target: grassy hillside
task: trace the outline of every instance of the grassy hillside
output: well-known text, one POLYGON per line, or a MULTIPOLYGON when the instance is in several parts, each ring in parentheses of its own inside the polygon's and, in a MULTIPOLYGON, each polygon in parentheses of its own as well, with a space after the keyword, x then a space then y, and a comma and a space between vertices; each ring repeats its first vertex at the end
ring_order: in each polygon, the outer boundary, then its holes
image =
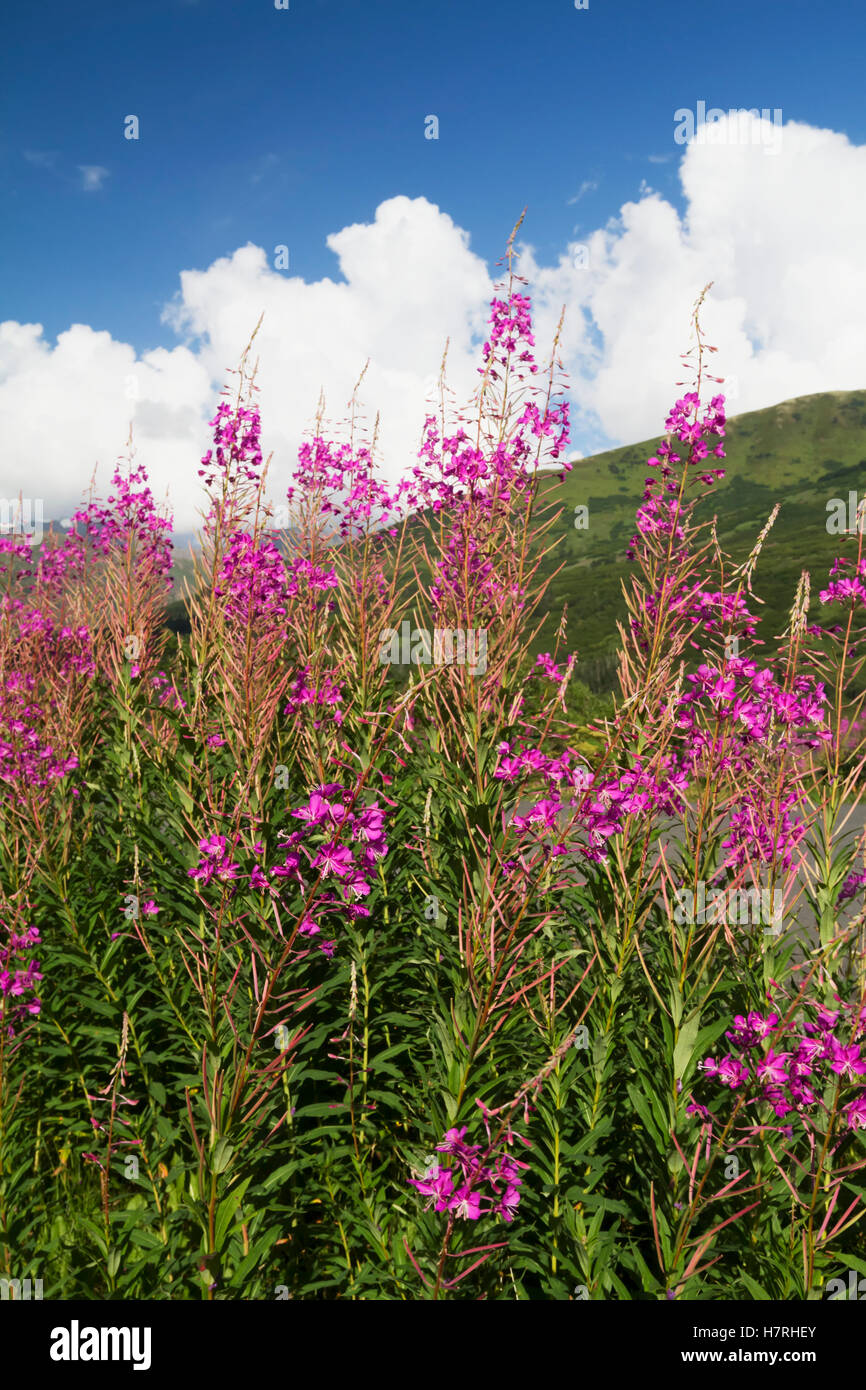
MULTIPOLYGON (((827 533, 829 499, 847 499, 849 491, 866 492, 866 395, 865 391, 823 393, 795 399, 730 419, 726 439, 725 477, 708 494, 697 515, 706 521, 715 513, 721 546, 737 561, 746 558, 777 500, 782 509, 763 549, 753 586, 763 601, 761 629, 767 637, 784 627, 802 568, 812 573, 813 612, 833 559, 841 550, 838 536, 827 533)), ((563 604, 568 604, 569 645, 579 651, 581 676, 597 689, 606 686, 612 667, 605 657, 615 649, 616 619, 626 616, 620 583, 630 570, 624 554, 634 528, 634 517, 648 471, 646 462, 658 445, 658 436, 635 445, 613 450, 576 462, 559 491, 564 510, 558 526, 562 538, 545 565, 548 574, 563 566, 550 585, 547 622, 539 640, 539 651, 551 645, 563 604), (589 508, 587 529, 574 529, 575 507, 582 504, 589 508)))

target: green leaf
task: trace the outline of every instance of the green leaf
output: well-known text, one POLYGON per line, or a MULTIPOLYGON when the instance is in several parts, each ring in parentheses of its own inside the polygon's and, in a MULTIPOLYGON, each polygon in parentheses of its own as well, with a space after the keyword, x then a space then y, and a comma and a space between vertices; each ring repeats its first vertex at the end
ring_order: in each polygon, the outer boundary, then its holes
POLYGON ((744 1271, 740 1271, 740 1277, 743 1283, 754 1299, 758 1301, 772 1301, 771 1295, 755 1280, 744 1271))
POLYGON ((228 1169, 234 1152, 234 1147, 226 1138, 220 1138, 214 1147, 211 1157, 210 1168, 213 1173, 220 1174, 228 1169))
POLYGON ((697 1041, 700 1029, 701 1017, 701 1010, 696 1010, 687 1017, 679 1033, 673 1055, 673 1067, 675 1079, 683 1079, 696 1050, 697 1041))
POLYGON ((248 1186, 252 1178, 248 1176, 219 1203, 217 1208, 214 1225, 214 1241, 216 1252, 221 1250, 227 1233, 238 1206, 242 1201, 248 1186))

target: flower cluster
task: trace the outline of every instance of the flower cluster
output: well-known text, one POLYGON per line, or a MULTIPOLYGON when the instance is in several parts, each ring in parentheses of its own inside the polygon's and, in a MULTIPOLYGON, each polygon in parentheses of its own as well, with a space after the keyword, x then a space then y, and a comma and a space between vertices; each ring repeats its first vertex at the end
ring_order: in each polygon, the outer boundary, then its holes
MULTIPOLYGON (((272 876, 297 883, 304 893, 309 893, 308 878, 333 882, 334 888, 319 892, 308 908, 298 928, 302 935, 319 935, 322 921, 329 922, 334 913, 352 918, 369 916, 369 910, 356 900, 369 895, 377 863, 389 852, 384 834, 384 813, 376 802, 358 812, 351 810, 352 794, 339 784, 329 783, 314 790, 306 804, 292 812, 292 817, 303 822, 303 829, 280 836, 280 849, 285 852, 282 864, 271 869, 272 876)), ((334 941, 323 941, 319 948, 333 955, 334 941)))
MULTIPOLYGON (((369 895, 377 862, 389 852, 384 833, 384 813, 375 802, 356 812, 351 809, 352 793, 337 783, 330 783, 313 790, 306 804, 290 813, 304 824, 301 830, 281 833, 278 847, 283 855, 282 862, 271 867, 268 875, 260 864, 245 872, 235 856, 242 839, 238 832, 231 842, 218 833, 198 841, 202 857, 197 867, 188 871, 189 876, 206 887, 215 880, 222 885, 237 885, 239 880, 247 881, 253 890, 279 897, 281 879, 296 885, 307 898, 317 882, 333 882, 334 888, 318 889, 306 906, 298 930, 302 936, 319 936, 323 925, 330 926, 335 915, 353 918, 369 916, 369 910, 356 900, 369 895)), ((318 947, 328 956, 334 955, 335 940, 321 940, 318 947)), ((251 846, 252 855, 264 857, 264 846, 258 841, 251 846)), ((237 887, 229 886, 230 895, 237 891, 237 887)))
POLYGON ((0 939, 0 1028, 5 1028, 8 1037, 14 1037, 17 1025, 28 1015, 37 1016, 41 1009, 41 1001, 36 993, 37 982, 43 979, 39 962, 31 953, 40 941, 39 929, 31 927, 18 935, 1 924, 5 935, 5 942, 0 939))
POLYGON ((88 628, 82 624, 76 627, 64 626, 58 629, 54 622, 39 609, 29 609, 18 612, 18 650, 27 642, 38 653, 36 663, 41 671, 48 672, 60 683, 69 683, 76 674, 90 679, 96 672, 91 635, 88 628))
MULTIPOLYGON (((689 644, 696 650, 701 650, 694 638, 722 632, 746 638, 755 637, 757 620, 749 610, 741 594, 707 591, 700 585, 683 584, 678 587, 672 582, 665 581, 659 594, 648 593, 644 600, 643 623, 632 617, 629 622, 632 630, 639 634, 648 626, 653 628, 663 610, 669 622, 675 621, 691 629, 689 644)), ((647 649, 649 644, 644 637, 642 644, 647 649)))
MULTIPOLYGON (((429 1166, 423 1177, 407 1179, 421 1194, 430 1198, 437 1213, 447 1211, 460 1220, 477 1220, 484 1215, 499 1216, 507 1223, 512 1222, 520 1199, 521 1171, 529 1165, 502 1152, 493 1158, 491 1143, 486 1147, 466 1144, 464 1138, 468 1128, 464 1126, 447 1130, 443 1141, 435 1149, 450 1159, 448 1167, 437 1161, 429 1166)), ((513 1136, 509 1128, 507 1136, 509 1141, 513 1136)))
MULTIPOLYGON (((683 492, 688 481, 687 470, 692 463, 706 459, 710 452, 710 441, 713 436, 724 438, 726 421, 724 408, 725 398, 721 395, 714 396, 699 420, 701 405, 699 395, 693 391, 676 402, 665 422, 669 437, 659 445, 656 455, 646 461, 659 472, 646 478, 643 504, 637 511, 637 533, 632 539, 627 552, 629 558, 634 558, 641 538, 645 541, 659 537, 674 555, 686 537, 682 523, 686 513, 683 500, 683 492), (674 433, 679 442, 689 446, 682 476, 674 466, 683 462, 682 456, 674 451, 669 439, 674 433)), ((696 474, 697 480, 710 487, 716 479, 724 478, 724 469, 714 469, 696 474)), ((719 443, 711 449, 717 459, 725 456, 723 445, 719 443)))
POLYGON ((738 807, 731 815, 729 836, 722 843, 722 847, 730 851, 723 867, 739 870, 753 860, 768 863, 776 862, 787 870, 792 867, 794 849, 804 839, 808 826, 791 814, 792 808, 798 805, 800 799, 795 791, 782 796, 769 795, 763 790, 750 789, 742 797, 738 807))
MULTIPOLYGON (((560 431, 548 451, 550 458, 558 459, 569 437, 568 403, 550 406, 542 417, 534 403, 528 403, 518 418, 511 438, 487 449, 474 445, 462 427, 452 436, 441 436, 435 417, 426 417, 422 447, 419 453, 423 466, 412 469, 416 484, 410 498, 415 504, 429 506, 435 511, 456 506, 460 512, 468 501, 481 505, 486 512, 507 507, 515 497, 530 490, 533 479, 533 447, 524 433, 526 426, 536 439, 551 435, 557 427, 560 431)), ((572 465, 563 461, 562 470, 569 471, 572 465)))
POLYGON ((523 464, 530 458, 530 446, 523 438, 498 446, 491 457, 480 447, 472 443, 468 434, 461 426, 453 436, 441 436, 435 417, 429 415, 425 421, 423 441, 419 456, 423 466, 412 469, 417 488, 411 499, 418 504, 429 506, 435 511, 456 507, 460 511, 468 499, 491 508, 496 501, 507 503, 514 493, 526 492, 532 479, 523 464))
POLYGON ((565 781, 578 790, 585 790, 591 785, 592 776, 580 754, 568 748, 558 757, 549 756, 538 749, 524 746, 515 750, 510 742, 504 741, 497 746, 498 762, 493 774, 496 779, 512 784, 526 773, 539 774, 546 780, 551 790, 565 781))
POLYGON ((63 777, 79 765, 75 755, 64 757, 57 753, 51 745, 44 742, 44 710, 35 700, 36 679, 33 675, 11 672, 0 681, 0 781, 13 785, 24 783, 32 787, 46 786, 53 780, 63 777))
MULTIPOLYGON (((340 707, 343 701, 343 681, 337 681, 327 673, 322 673, 319 686, 309 684, 310 669, 307 665, 288 687, 288 700, 283 711, 284 716, 293 715, 308 705, 316 709, 331 710, 334 723, 339 727, 343 721, 344 715, 340 707)), ((322 719, 315 719, 312 726, 316 729, 321 727, 322 719)))
POLYGON ((26 608, 19 599, 7 599, 6 612, 14 626, 8 629, 13 648, 0 681, 0 782, 41 788, 79 766, 75 755, 66 756, 57 746, 57 738, 67 739, 57 728, 64 726, 60 707, 70 690, 80 690, 95 673, 94 649, 87 626, 57 626, 40 608, 26 608))
POLYGON ((0 564, 0 576, 10 575, 6 583, 7 591, 2 597, 2 605, 3 611, 9 607, 20 608, 23 604, 12 596, 13 585, 20 585, 25 591, 33 587, 25 582, 35 573, 28 562, 23 565, 16 565, 14 561, 32 562, 33 556, 29 542, 17 540, 14 536, 6 534, 0 528, 0 556, 11 556, 11 564, 0 564))
MULTIPOLYGON (((824 726, 827 698, 823 684, 807 676, 796 676, 791 689, 784 689, 776 681, 772 672, 750 660, 735 658, 718 668, 701 663, 695 673, 686 678, 689 688, 678 699, 678 726, 692 733, 696 727, 698 709, 711 712, 714 721, 728 720, 736 729, 743 744, 765 742, 774 724, 790 731, 807 730, 806 737, 796 742, 812 747, 833 737, 824 726)), ((790 736, 783 747, 794 747, 794 741, 790 736)), ((696 757, 699 749, 693 744, 696 757)))
POLYGON ((436 539, 438 555, 429 559, 431 581, 428 594, 436 626, 489 628, 504 634, 525 608, 531 575, 523 564, 527 529, 543 463, 558 460, 569 438, 568 401, 553 402, 535 384, 519 384, 538 371, 533 359, 529 298, 509 287, 508 297, 493 299, 482 384, 477 400, 478 424, 464 429, 462 413, 451 431, 432 413, 425 418, 418 465, 413 469, 407 496, 411 505, 432 515, 448 511, 448 527, 436 539), (525 400, 526 395, 537 395, 540 400, 525 400))
MULTIPOLYGON (((708 458, 709 446, 705 438, 708 434, 722 438, 725 434, 725 399, 723 395, 716 395, 705 409, 703 419, 698 421, 697 416, 700 409, 700 399, 698 393, 692 392, 676 401, 665 422, 665 428, 669 435, 675 433, 679 442, 689 444, 689 462, 698 461, 708 458)), ((713 477, 719 478, 724 477, 724 470, 714 470, 712 474, 702 475, 700 480, 709 485, 713 477)), ((668 457, 670 462, 679 462, 678 458, 667 448, 659 447, 659 455, 668 457)), ((724 447, 719 443, 713 449, 714 455, 719 458, 725 457, 724 447)), ((651 466, 659 464, 659 459, 655 458, 648 461, 651 466)))
POLYGON ((335 517, 337 530, 343 540, 367 534, 373 527, 383 528, 393 521, 403 498, 409 491, 409 483, 403 479, 392 490, 376 478, 374 462, 370 450, 362 447, 355 449, 347 443, 338 445, 319 436, 300 446, 298 466, 292 475, 294 484, 287 488, 287 497, 290 505, 299 493, 319 497, 322 515, 335 517))
POLYGON ((247 532, 235 532, 223 560, 214 589, 215 596, 226 598, 225 612, 229 621, 247 628, 262 622, 285 618, 287 613, 287 602, 290 592, 284 558, 270 539, 259 539, 258 543, 247 532))
POLYGON ((745 659, 735 658, 718 667, 703 663, 686 678, 686 687, 673 706, 678 734, 675 757, 685 778, 716 777, 724 771, 742 778, 743 790, 730 822, 730 834, 722 846, 730 851, 725 867, 740 868, 752 858, 767 862, 778 860, 790 869, 794 847, 806 836, 806 826, 793 814, 801 799, 795 790, 773 797, 761 786, 748 785, 748 777, 757 775, 767 753, 792 756, 830 741, 833 736, 826 722, 827 697, 822 683, 809 676, 797 676, 786 687, 779 684, 771 671, 745 659))
MULTIPOLYGON (((169 538, 172 530, 172 520, 158 515, 143 465, 132 469, 126 477, 118 464, 111 479, 116 491, 109 496, 105 507, 94 501, 72 515, 73 525, 83 524, 86 539, 97 554, 107 556, 114 550, 131 548, 137 563, 155 574, 167 587, 171 587, 172 544, 169 538)), ((57 553, 49 563, 54 567, 71 563, 68 551, 62 559, 57 553)), ((71 551, 77 549, 82 539, 72 532, 67 539, 71 551)))
POLYGON ((849 558, 837 557, 830 572, 830 582, 827 588, 821 591, 819 596, 822 603, 858 601, 861 605, 866 605, 866 589, 862 582, 866 575, 866 559, 855 561, 849 558), (842 578, 835 578, 841 574, 842 578))
POLYGON ((469 530, 464 533, 455 529, 449 536, 445 544, 443 557, 434 564, 430 596, 437 618, 452 612, 463 613, 472 610, 472 605, 483 613, 495 612, 498 601, 503 594, 503 587, 497 576, 495 564, 481 540, 469 530))
POLYGON ((171 700, 175 709, 182 709, 187 707, 187 702, 179 696, 174 686, 170 682, 164 671, 160 671, 150 679, 150 683, 158 697, 158 703, 161 707, 165 705, 171 700))
POLYGON ((289 596, 296 597, 300 591, 300 582, 303 582, 310 591, 326 591, 340 586, 336 572, 332 569, 314 565, 310 560, 300 557, 291 561, 288 566, 289 578, 286 591, 289 596))
MULTIPOLYGON (((59 539, 53 532, 44 540, 34 571, 27 571, 33 575, 33 582, 27 586, 28 592, 34 592, 59 598, 73 586, 80 581, 84 573, 86 562, 86 546, 84 538, 73 529, 59 539)), ((84 515, 80 512, 79 519, 84 515)))
POLYGON ((208 450, 201 460, 202 466, 198 471, 209 489, 219 475, 224 484, 241 477, 257 485, 263 461, 260 439, 261 429, 260 413, 256 406, 232 408, 226 401, 218 407, 215 417, 207 423, 214 429, 214 448, 208 450))
MULTIPOLYGON (((679 765, 686 776, 717 776, 725 770, 744 779, 770 750, 775 756, 787 753, 794 755, 832 740, 832 733, 826 722, 827 698, 823 684, 807 676, 797 676, 787 689, 779 684, 771 671, 745 659, 735 658, 720 666, 702 663, 696 672, 686 677, 686 689, 680 693, 674 707, 679 765)), ((769 809, 744 805, 739 816, 743 830, 754 823, 767 824, 769 809)), ((797 798, 792 793, 778 809, 774 819, 787 823, 787 809, 797 798)), ((750 836, 757 848, 767 842, 765 833, 750 836)))
POLYGON ((544 653, 537 656, 535 664, 530 672, 530 676, 541 676, 546 677, 558 683, 562 682, 564 675, 549 653, 544 653))
MULTIPOLYGON (((489 339, 484 343, 483 352, 484 367, 476 369, 483 375, 489 364, 515 353, 519 362, 527 365, 529 372, 534 375, 539 370, 529 349, 536 345, 532 330, 530 298, 513 291, 507 301, 495 297, 491 303, 489 339), (521 341, 527 345, 518 353, 521 341)), ((495 370, 490 373, 496 379, 495 370)))
MULTIPOLYGON (((792 1113, 804 1120, 809 1111, 829 1111, 824 1099, 825 1090, 842 1082, 861 1086, 841 1109, 849 1129, 866 1129, 866 1086, 860 1083, 866 1072, 866 1059, 861 1057, 861 1039, 866 1031, 866 1009, 858 1009, 837 999, 839 1007, 833 1010, 822 1005, 806 1004, 814 1014, 797 1025, 793 1020, 782 1024, 777 1013, 771 1012, 765 1016, 756 1011, 734 1017, 734 1028, 725 1033, 732 1050, 719 1060, 709 1057, 699 1064, 704 1074, 730 1090, 751 1089, 750 1104, 769 1103, 778 1119, 792 1113), (766 1044, 771 1037, 785 1049, 778 1051, 766 1044)), ((687 1112, 709 1118, 709 1111, 692 1100, 687 1112)))
MULTIPOLYGON (((188 871, 188 876, 208 886, 214 879, 223 884, 228 884, 242 877, 240 864, 233 860, 227 837, 215 834, 198 841, 198 847, 203 857, 196 868, 188 871)), ((258 842, 251 847, 254 854, 263 854, 263 846, 258 842)), ((238 845, 242 839, 239 833, 233 837, 234 846, 238 845)), ((256 869, 250 877, 256 879, 256 869)))
MULTIPOLYGON (((489 442, 487 448, 472 444, 468 433, 461 426, 453 436, 440 436, 435 416, 427 415, 419 457, 424 463, 412 471, 417 484, 410 494, 413 505, 431 506, 435 511, 454 504, 466 504, 467 498, 489 511, 498 505, 507 506, 514 496, 527 491, 532 481, 533 447, 525 432, 537 440, 555 436, 548 448, 549 459, 558 460, 570 436, 568 402, 564 400, 557 404, 547 404, 542 412, 534 401, 526 402, 509 432, 509 438, 489 442)), ((493 299, 489 338, 484 347, 485 366, 477 370, 497 381, 500 373, 513 370, 520 381, 524 375, 518 364, 527 364, 531 375, 538 371, 529 348, 533 347, 529 298, 513 290, 507 300, 493 299), (512 354, 518 366, 511 362, 512 354)), ((561 468, 568 471, 572 465, 564 461, 561 468)))
MULTIPOLYGON (((569 749, 559 758, 528 747, 515 752, 509 743, 501 743, 494 777, 510 784, 535 773, 547 781, 548 796, 511 821, 516 829, 553 831, 558 825, 569 824, 569 838, 578 827, 586 831, 585 857, 602 860, 605 840, 623 831, 622 815, 676 815, 694 777, 716 776, 724 770, 743 776, 757 770, 757 754, 793 752, 818 746, 833 737, 825 722, 827 699, 823 684, 808 676, 797 677, 784 689, 770 671, 739 657, 719 667, 704 663, 684 681, 686 686, 673 705, 676 736, 665 756, 648 761, 637 756, 629 767, 610 770, 604 778, 577 764, 580 755, 569 749)), ((729 834, 722 846, 730 851, 725 866, 739 869, 752 858, 791 866, 793 850, 806 834, 806 827, 794 814, 800 798, 794 790, 775 798, 746 785, 729 822, 729 834)), ((548 656, 537 658, 539 671, 556 679, 557 669, 548 656)), ((554 847, 554 854, 566 853, 565 844, 554 847)))
POLYGON ((498 746, 499 759, 493 776, 507 783, 517 782, 527 774, 540 774, 547 783, 548 796, 535 804, 523 815, 513 815, 511 823, 518 832, 560 830, 561 840, 551 848, 552 855, 561 855, 577 848, 587 860, 598 862, 604 860, 606 839, 623 832, 623 815, 673 814, 678 810, 688 781, 671 756, 656 760, 654 765, 647 765, 644 759, 636 756, 631 767, 606 778, 596 776, 583 764, 579 753, 568 748, 560 757, 550 757, 538 749, 524 748, 515 753, 507 741, 498 746), (575 831, 584 831, 585 841, 579 844, 573 841, 575 831))

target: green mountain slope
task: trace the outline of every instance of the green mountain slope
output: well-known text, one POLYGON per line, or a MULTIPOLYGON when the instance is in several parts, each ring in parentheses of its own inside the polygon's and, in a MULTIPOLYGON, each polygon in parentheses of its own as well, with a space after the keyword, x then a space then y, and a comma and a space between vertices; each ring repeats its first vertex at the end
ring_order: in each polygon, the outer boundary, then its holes
MULTIPOLYGON (((819 591, 836 554, 849 553, 851 544, 828 532, 828 501, 866 492, 866 390, 814 394, 730 419, 725 440, 725 478, 708 491, 695 516, 701 521, 716 515, 721 546, 736 561, 746 558, 777 500, 782 508, 763 549, 752 585, 763 602, 758 635, 767 639, 784 628, 802 568, 811 571, 813 615, 817 613, 819 591)), ((549 613, 536 648, 550 650, 564 603, 568 605, 569 648, 579 650, 579 675, 597 690, 612 685, 612 653, 616 647, 616 620, 626 618, 620 582, 632 569, 625 557, 648 470, 645 461, 655 453, 659 437, 635 445, 616 449, 576 462, 555 496, 564 509, 555 533, 561 534, 554 554, 543 563, 547 575, 564 566, 551 582, 545 606, 549 613), (589 508, 587 529, 575 529, 575 508, 582 504, 589 508)))

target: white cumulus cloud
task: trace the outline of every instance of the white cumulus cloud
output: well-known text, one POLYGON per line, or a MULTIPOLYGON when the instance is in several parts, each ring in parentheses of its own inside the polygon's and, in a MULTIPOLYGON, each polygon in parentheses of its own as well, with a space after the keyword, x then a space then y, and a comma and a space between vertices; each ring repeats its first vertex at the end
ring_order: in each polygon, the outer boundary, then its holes
MULTIPOLYGON (((156 497, 169 497, 179 531, 195 529, 203 497, 196 469, 209 440, 207 421, 261 313, 265 315, 255 343, 265 453, 274 452, 269 477, 271 498, 280 502, 300 444, 312 425, 321 390, 326 394, 326 418, 338 432, 356 381, 370 359, 360 393, 368 438, 379 412, 379 456, 392 480, 415 463, 426 405, 449 338, 448 379, 461 406, 473 391, 493 283, 487 265, 470 248, 469 235, 427 199, 396 196, 378 206, 373 221, 345 227, 327 239, 344 279, 310 281, 274 267, 275 249, 247 245, 203 269, 181 270, 179 291, 162 315, 178 335, 177 347, 144 353, 79 323, 48 342, 40 324, 0 323, 0 497, 43 498, 45 517, 65 516, 77 505, 98 460, 102 492, 133 424, 138 461, 146 465, 156 497)), ((555 266, 539 266, 530 242, 520 246, 519 271, 530 280, 539 361, 544 361, 564 303, 567 313, 559 352, 569 373, 575 408, 573 442, 585 451, 658 434, 681 377, 692 303, 707 280, 715 281, 702 315, 706 338, 719 349, 708 368, 728 381, 729 413, 755 409, 798 394, 862 386, 866 351, 866 151, 839 133, 788 121, 773 152, 747 137, 749 119, 727 143, 692 143, 681 156, 684 215, 655 191, 623 205, 617 217, 566 247, 555 266)))
POLYGON ((710 373, 725 377, 729 414, 762 408, 793 396, 863 387, 866 362, 866 271, 861 250, 866 240, 866 147, 853 146, 843 134, 794 122, 785 123, 771 153, 760 140, 759 120, 726 116, 718 125, 719 144, 689 144, 679 169, 687 208, 684 218, 656 192, 624 205, 618 218, 586 238, 586 254, 568 247, 555 267, 538 267, 531 246, 524 247, 519 269, 533 284, 535 319, 540 343, 553 333, 563 302, 567 308, 563 355, 577 404, 614 442, 628 442, 658 433, 682 375, 680 355, 689 347, 689 310, 704 284, 714 282, 701 315, 703 336, 719 350, 706 361, 710 373))

